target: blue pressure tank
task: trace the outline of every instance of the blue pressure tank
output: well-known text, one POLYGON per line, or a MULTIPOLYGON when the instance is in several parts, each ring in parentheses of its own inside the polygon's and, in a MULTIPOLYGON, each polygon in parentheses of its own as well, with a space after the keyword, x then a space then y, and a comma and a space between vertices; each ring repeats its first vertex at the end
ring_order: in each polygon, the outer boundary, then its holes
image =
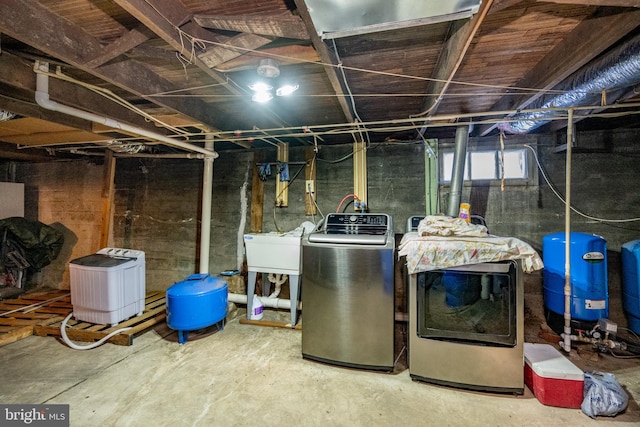
MULTIPOLYGON (((577 321, 596 322, 600 318, 607 318, 609 313, 608 306, 607 246, 603 237, 592 234, 573 232, 570 235, 570 267, 571 289, 571 319, 577 321)), ((544 288, 544 308, 561 319, 564 313, 565 301, 564 291, 565 281, 565 248, 566 236, 564 232, 544 236, 542 240, 544 268, 543 272, 544 288)))
POLYGON ((635 240, 623 244, 621 249, 622 267, 622 297, 623 307, 628 319, 629 328, 636 333, 640 335, 640 240, 635 240))
POLYGON ((224 326, 224 320, 227 314, 228 300, 228 288, 225 280, 207 274, 194 274, 168 288, 166 294, 167 325, 172 329, 177 331, 180 344, 187 342, 188 331, 196 330, 217 324, 218 330, 222 330, 224 326))
POLYGON ((481 295, 481 289, 480 276, 476 274, 472 274, 461 272, 445 270, 442 275, 442 279, 445 289, 445 301, 448 307, 457 307, 471 304, 477 301, 481 295))

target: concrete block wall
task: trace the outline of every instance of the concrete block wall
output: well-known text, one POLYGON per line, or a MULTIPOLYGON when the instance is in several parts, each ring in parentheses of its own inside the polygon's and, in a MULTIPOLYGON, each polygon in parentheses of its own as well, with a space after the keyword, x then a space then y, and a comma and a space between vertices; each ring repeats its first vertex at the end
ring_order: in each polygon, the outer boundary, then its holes
POLYGON ((69 261, 79 257, 93 253, 99 250, 102 209, 101 195, 103 167, 87 160, 42 163, 20 163, 16 169, 16 182, 25 183, 25 218, 39 221, 62 232, 65 240, 63 248, 57 259, 32 278, 35 286, 69 289, 69 261))
MULTIPOLYGON (((198 270, 199 217, 202 180, 202 161, 196 160, 135 159, 117 159, 111 245, 129 247, 145 251, 147 258, 147 288, 162 290, 198 270)), ((76 257, 96 252, 99 241, 102 177, 102 166, 83 160, 62 163, 18 163, 16 181, 27 183, 27 215, 48 224, 58 223, 70 235, 60 265, 45 268, 46 283, 61 287, 69 286, 65 263, 76 257)), ((573 156, 572 202, 577 208, 595 217, 616 218, 640 217, 640 176, 637 172, 636 161, 640 149, 635 143, 635 132, 579 133, 573 156)), ((540 250, 543 235, 564 230, 564 207, 539 174, 537 184, 506 188, 503 193, 498 186, 464 186, 462 200, 471 202, 473 212, 485 216, 493 234, 518 237, 540 250)), ((255 161, 254 152, 241 150, 222 152, 214 164, 213 205, 210 264, 212 273, 237 267, 239 236, 249 231, 252 174, 255 161), (244 198, 247 211, 241 212, 244 198), (244 213, 244 229, 240 230, 244 213)), ((384 212, 393 216, 396 234, 404 234, 407 217, 424 212, 424 152, 421 144, 407 142, 373 145, 368 152, 369 205, 372 212, 384 212)), ((353 171, 350 146, 333 146, 323 145, 315 162, 317 202, 323 214, 335 211, 341 199, 352 192, 353 171)), ((640 223, 606 224, 572 214, 572 230, 602 235, 607 241, 609 248, 609 285, 613 320, 623 324, 624 318, 621 310, 619 248, 625 242, 640 238, 640 223)), ((275 209, 275 169, 264 185, 263 232, 292 230, 306 220, 317 221, 319 216, 311 217, 304 214, 305 197, 304 170, 289 185, 289 207, 275 209)), ((555 153, 556 136, 509 137, 508 142, 536 142, 539 158, 552 182, 563 195, 566 153, 555 153)), ((289 162, 304 162, 306 147, 291 147, 289 162)), ((527 293, 537 299, 541 293, 541 283, 538 279, 528 286, 527 293)), ((449 190, 444 186, 440 190, 441 210, 446 211, 449 190)), ((276 161, 275 149, 263 149, 262 161, 276 161)), ((292 166, 289 171, 292 179, 301 166, 292 166)), ((349 199, 342 207, 348 211, 353 209, 349 199)))

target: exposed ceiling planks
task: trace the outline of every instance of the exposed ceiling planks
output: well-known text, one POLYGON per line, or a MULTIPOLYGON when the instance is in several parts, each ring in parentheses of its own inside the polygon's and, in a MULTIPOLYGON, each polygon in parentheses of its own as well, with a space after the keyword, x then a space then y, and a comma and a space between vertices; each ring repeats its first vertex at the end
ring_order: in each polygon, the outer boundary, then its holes
MULTIPOLYGON (((1 0, 0 5, 0 109, 19 115, 14 120, 33 118, 35 129, 26 136, 14 135, 13 144, 33 138, 103 151, 101 141, 115 136, 147 143, 149 152, 175 151, 150 138, 96 126, 89 121, 40 108, 35 102, 35 61, 48 62, 53 73, 61 72, 67 81, 49 77, 50 98, 56 102, 163 135, 176 134, 195 145, 202 144, 205 132, 213 134, 217 149, 264 148, 283 140, 292 144, 314 144, 313 135, 322 137, 322 144, 352 143, 353 137, 347 132, 367 128, 369 134, 356 135, 375 143, 399 137, 418 140, 418 132, 428 121, 430 137, 451 137, 455 128, 433 126, 457 121, 461 114, 480 117, 491 111, 516 111, 533 105, 542 92, 562 85, 601 56, 631 41, 640 34, 639 2, 627 0, 483 0, 473 18, 408 27, 394 20, 393 14, 380 10, 381 25, 392 29, 332 39, 320 38, 305 0, 1 0), (259 77, 256 67, 267 57, 279 68, 279 76, 267 79, 274 97, 268 104, 253 103, 250 87, 259 77), (291 97, 276 96, 276 89, 287 82, 299 87, 291 97), (55 133, 44 121, 69 128, 55 133), (85 146, 76 136, 88 133, 85 146), (154 116, 162 125, 152 122, 154 116)), ((616 92, 617 102, 626 102, 630 113, 640 105, 639 78, 616 92)), ((639 113, 626 120, 592 120, 593 126, 640 127, 639 113)), ((495 125, 488 124, 474 127, 488 137, 499 131, 495 125)), ((563 131, 556 123, 545 131, 563 131)))

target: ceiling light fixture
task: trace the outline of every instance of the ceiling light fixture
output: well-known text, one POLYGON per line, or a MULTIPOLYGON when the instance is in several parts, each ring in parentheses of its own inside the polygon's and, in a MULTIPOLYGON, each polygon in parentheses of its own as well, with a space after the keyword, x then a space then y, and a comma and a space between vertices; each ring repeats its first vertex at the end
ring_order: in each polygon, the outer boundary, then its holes
MULTIPOLYGON (((248 87, 254 92, 252 99, 253 101, 262 103, 267 102, 273 98, 272 90, 273 86, 263 81, 257 81, 248 87)), ((273 79, 277 79, 280 75, 280 71, 277 62, 272 59, 262 59, 257 68, 257 74, 264 78, 273 79)), ((296 91, 300 87, 297 85, 287 83, 279 86, 276 90, 275 95, 278 96, 287 96, 296 91)))
POLYGON ((260 91, 253 94, 252 99, 254 102, 265 103, 269 101, 273 98, 273 96, 270 92, 266 91, 260 91))
POLYGON ((255 92, 267 92, 272 90, 273 88, 272 86, 267 84, 264 82, 258 81, 248 87, 255 92))
POLYGON ((294 92, 300 87, 297 85, 285 84, 281 86, 276 90, 276 95, 279 96, 289 96, 294 92))
POLYGON ((259 64, 257 68, 257 72, 260 76, 268 78, 275 78, 280 75, 280 71, 277 62, 272 59, 268 58, 266 59, 262 59, 259 64))

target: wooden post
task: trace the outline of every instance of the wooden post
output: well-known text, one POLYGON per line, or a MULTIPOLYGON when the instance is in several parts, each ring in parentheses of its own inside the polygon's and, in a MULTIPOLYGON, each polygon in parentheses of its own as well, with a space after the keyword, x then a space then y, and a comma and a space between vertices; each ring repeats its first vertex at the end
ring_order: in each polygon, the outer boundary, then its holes
POLYGON ((264 195, 264 182, 260 180, 258 167, 255 165, 263 159, 263 152, 254 152, 254 158, 251 193, 252 194, 251 201, 250 233, 262 233, 263 219, 264 195))
POLYGON ((315 215, 317 211, 316 205, 313 201, 316 200, 317 195, 316 176, 317 166, 314 147, 308 147, 305 151, 305 159, 306 163, 305 170, 305 215, 315 215))

